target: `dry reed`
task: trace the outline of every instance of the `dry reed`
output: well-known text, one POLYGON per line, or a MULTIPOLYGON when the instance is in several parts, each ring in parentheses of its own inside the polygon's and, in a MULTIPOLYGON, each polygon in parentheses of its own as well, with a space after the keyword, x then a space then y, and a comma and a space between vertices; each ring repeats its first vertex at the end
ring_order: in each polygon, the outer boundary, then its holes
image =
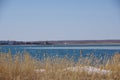
MULTIPOLYGON (((49 57, 45 58, 42 60, 38 60, 34 58, 33 58, 28 54, 30 53, 25 53, 21 55, 22 54, 11 55, 10 51, 9 53, 1 53, 0 56, 0 80, 120 80, 120 54, 118 54, 114 55, 112 59, 108 60, 106 64, 104 65, 100 64, 100 62, 99 60, 95 58, 93 60, 93 57, 89 58, 80 58, 78 62, 74 62, 74 60, 69 60, 65 58, 54 57, 54 58, 49 57), (76 69, 76 71, 72 70, 74 71, 70 70, 71 69, 76 68, 76 66, 82 67, 87 66, 90 66, 98 68, 102 71, 103 70, 109 70, 109 72, 104 74, 96 73, 97 72, 88 73, 86 70, 82 70, 76 69), (94 61, 94 66, 93 64, 94 61)), ((84 68, 80 68, 82 69, 84 68)))

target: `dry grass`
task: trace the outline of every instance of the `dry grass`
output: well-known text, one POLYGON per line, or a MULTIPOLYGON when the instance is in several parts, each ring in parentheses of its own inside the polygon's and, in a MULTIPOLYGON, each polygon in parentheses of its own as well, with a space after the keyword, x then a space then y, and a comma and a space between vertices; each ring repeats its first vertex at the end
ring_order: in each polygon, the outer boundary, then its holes
POLYGON ((18 54, 13 56, 9 53, 5 54, 6 53, 1 53, 0 56, 0 80, 120 80, 120 54, 116 54, 110 61, 109 59, 105 65, 100 64, 100 61, 98 59, 94 58, 91 55, 91 58, 82 58, 82 56, 76 64, 71 58, 71 60, 65 59, 67 58, 62 58, 56 57, 52 58, 48 57, 42 60, 38 60, 34 59, 27 53, 26 53, 23 55, 18 54), (88 72, 84 70, 79 71, 72 71, 66 68, 74 67, 76 66, 82 67, 87 66, 92 66, 102 69, 100 70, 106 69, 104 70, 109 70, 110 72, 105 74, 95 73, 88 73, 88 72))

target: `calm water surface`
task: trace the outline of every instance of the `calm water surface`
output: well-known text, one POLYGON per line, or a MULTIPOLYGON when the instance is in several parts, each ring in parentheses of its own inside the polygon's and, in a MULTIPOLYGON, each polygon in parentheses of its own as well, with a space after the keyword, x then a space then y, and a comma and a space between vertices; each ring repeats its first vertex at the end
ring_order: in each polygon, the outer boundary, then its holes
POLYGON ((21 46, 0 46, 0 52, 6 53, 10 51, 11 51, 11 52, 13 55, 17 53, 21 53, 21 54, 25 52, 26 50, 31 56, 35 57, 40 58, 40 59, 44 57, 45 56, 56 56, 63 57, 67 55, 69 57, 73 57, 77 60, 80 56, 81 54, 84 57, 88 56, 92 54, 96 55, 95 56, 95 57, 102 58, 106 57, 106 56, 110 58, 112 56, 116 53, 119 53, 120 51, 120 45, 65 45, 67 46, 63 45, 57 45, 55 46, 51 45, 41 46, 43 45, 39 46, 35 46, 37 45, 31 46, 32 45, 28 46, 22 45, 23 46, 19 45, 21 46))

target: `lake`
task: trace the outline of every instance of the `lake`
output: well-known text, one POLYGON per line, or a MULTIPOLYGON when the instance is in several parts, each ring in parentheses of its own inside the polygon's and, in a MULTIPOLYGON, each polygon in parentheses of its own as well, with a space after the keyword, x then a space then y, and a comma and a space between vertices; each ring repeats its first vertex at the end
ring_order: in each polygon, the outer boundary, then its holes
POLYGON ((74 57, 75 61, 76 60, 82 55, 84 57, 91 55, 91 54, 95 56, 96 57, 104 59, 104 57, 108 56, 107 57, 109 58, 115 54, 116 53, 120 53, 120 45, 114 45, 108 44, 110 45, 38 45, 40 46, 36 45, 28 45, 30 46, 26 45, 28 46, 24 45, 16 45, 18 46, 10 45, 0 46, 0 52, 7 53, 10 51, 13 55, 17 53, 19 53, 23 54, 24 52, 28 52, 31 56, 36 57, 40 59, 42 59, 44 57, 49 56, 53 56, 51 57, 56 56, 63 57, 67 56, 69 58, 74 57))

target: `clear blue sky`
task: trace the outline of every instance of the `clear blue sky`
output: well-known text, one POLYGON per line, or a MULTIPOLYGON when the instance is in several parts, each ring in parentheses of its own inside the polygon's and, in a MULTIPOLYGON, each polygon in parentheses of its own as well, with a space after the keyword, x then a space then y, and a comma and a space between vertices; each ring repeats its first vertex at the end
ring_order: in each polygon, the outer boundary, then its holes
POLYGON ((120 39, 120 1, 118 0, 4 0, 0 0, 0 40, 17 40, 30 41, 35 40, 33 41, 42 40, 88 40, 107 39, 120 39))

